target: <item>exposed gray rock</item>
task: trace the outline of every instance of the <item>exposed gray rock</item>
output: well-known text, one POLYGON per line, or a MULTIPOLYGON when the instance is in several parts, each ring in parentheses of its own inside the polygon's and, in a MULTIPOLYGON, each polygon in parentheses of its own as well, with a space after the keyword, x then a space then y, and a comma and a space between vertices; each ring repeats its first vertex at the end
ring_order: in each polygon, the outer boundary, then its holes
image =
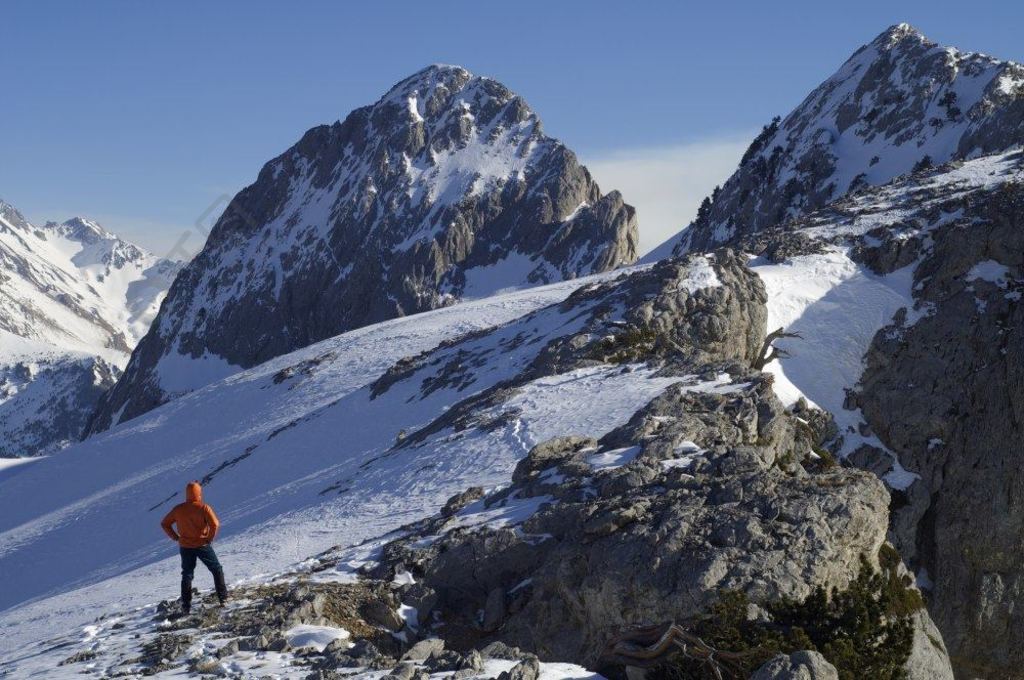
POLYGON ((959 200, 960 219, 930 232, 931 245, 915 272, 915 300, 925 313, 911 323, 904 314, 875 336, 856 400, 872 430, 920 480, 898 495, 892 530, 899 547, 913 567, 931 580, 930 610, 961 673, 983 677, 1014 677, 1024 662, 1024 613, 1018 605, 1024 588, 1021 547, 1024 543, 1024 475, 1017 457, 1024 419, 1024 313, 1020 304, 1024 281, 1024 188, 1011 184, 959 200))
POLYGON ((484 631, 488 632, 492 632, 498 629, 503 621, 507 613, 506 604, 506 595, 505 590, 501 587, 494 587, 488 594, 484 604, 484 610, 483 620, 481 626, 484 631))
POLYGON ((192 642, 193 638, 192 634, 163 633, 142 645, 139 661, 143 666, 155 671, 169 667, 168 663, 183 654, 188 648, 192 642))
POLYGON ((371 600, 360 609, 360 613, 367 622, 372 624, 381 626, 391 631, 398 631, 402 629, 405 624, 402 618, 398 614, 390 602, 375 600, 371 600))
POLYGON ((237 640, 231 640, 217 650, 216 655, 218 658, 222 658, 237 654, 240 650, 239 644, 237 640))
POLYGON ((493 641, 482 648, 481 653, 483 657, 488 658, 519 661, 524 659, 528 656, 518 648, 510 646, 500 641, 493 641))
POLYGON ((540 666, 537 658, 533 658, 522 661, 508 671, 503 672, 498 676, 498 680, 537 680, 540 674, 540 666))
POLYGON ((954 680, 955 676, 951 666, 948 652, 942 638, 941 634, 929 615, 924 610, 914 613, 914 639, 910 657, 905 666, 908 680, 954 680))
POLYGON ((445 644, 443 639, 434 637, 422 640, 414 644, 401 658, 404 661, 423 661, 432 655, 441 652, 445 650, 445 644))
POLYGON ((418 680, 421 678, 426 678, 427 674, 419 670, 415 664, 411 662, 403 662, 399 664, 385 677, 397 680, 418 680))
POLYGON ((864 445, 859 447, 847 457, 847 461, 859 468, 872 472, 881 479, 893 469, 894 457, 889 453, 877 447, 868 445, 864 445))
MULTIPOLYGON (((799 462, 811 459, 811 438, 795 418, 786 414, 772 393, 770 380, 752 373, 737 379, 733 391, 720 394, 696 392, 684 385, 673 387, 599 442, 571 437, 540 445, 516 467, 511 488, 494 496, 495 504, 509 504, 540 497, 552 498, 518 528, 443 531, 443 525, 426 529, 443 537, 423 549, 420 578, 440 595, 436 607, 447 627, 466 628, 495 599, 529 578, 533 581, 523 601, 508 613, 497 632, 501 640, 552 658, 593 666, 613 631, 629 625, 691 618, 713 603, 722 589, 741 589, 756 601, 805 596, 816 586, 843 586, 857 574, 859 555, 875 556, 886 534, 888 496, 878 479, 858 470, 837 468, 808 475, 799 462), (594 455, 596 451, 637 447, 637 456, 623 467, 597 472, 587 460, 594 455), (554 473, 560 480, 557 486, 548 481, 554 473)), ((481 624, 478 635, 485 641, 492 630, 481 624)))
POLYGON ((467 670, 473 672, 479 672, 483 670, 485 665, 483 656, 478 650, 470 650, 470 652, 464 657, 461 670, 467 670))
POLYGON ((209 355, 236 367, 249 367, 284 353, 367 324, 448 305, 465 296, 482 296, 510 286, 545 283, 613 269, 637 259, 636 213, 616 191, 603 195, 587 170, 564 145, 543 133, 540 121, 523 100, 497 82, 452 66, 432 66, 398 83, 375 104, 355 110, 343 121, 310 129, 296 145, 264 166, 256 182, 234 197, 211 232, 204 247, 176 280, 152 329, 136 350, 123 379, 97 412, 91 431, 109 428, 116 413, 122 420, 134 417, 173 397, 161 383, 160 360, 168 354, 186 361, 209 355))
POLYGON ((750 680, 839 680, 838 672, 821 654, 815 651, 804 650, 795 652, 789 655, 780 654, 764 664, 751 676, 750 680))
POLYGON ((442 508, 441 512, 443 516, 451 516, 461 510, 468 505, 484 496, 484 488, 475 486, 451 497, 442 508))
POLYGON ((96 658, 97 654, 94 650, 83 650, 73 654, 57 664, 60 666, 70 665, 90 661, 96 658))
POLYGON ((424 668, 432 673, 445 672, 452 672, 463 669, 466 665, 466 660, 461 654, 453 650, 446 649, 441 651, 436 651, 430 654, 424 662, 424 668))

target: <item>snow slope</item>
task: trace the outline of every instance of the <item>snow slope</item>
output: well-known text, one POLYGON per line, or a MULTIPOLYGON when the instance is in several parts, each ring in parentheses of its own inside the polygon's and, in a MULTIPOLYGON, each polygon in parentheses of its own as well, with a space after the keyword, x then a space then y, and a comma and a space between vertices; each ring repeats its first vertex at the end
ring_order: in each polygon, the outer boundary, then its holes
POLYGON ((176 553, 156 525, 190 478, 206 479, 207 499, 217 507, 226 528, 218 549, 233 579, 271 573, 338 543, 350 545, 382 535, 441 506, 449 496, 471 485, 493 486, 506 482, 514 463, 538 441, 579 429, 598 435, 623 422, 676 378, 656 378, 647 370, 611 365, 537 380, 519 390, 514 404, 493 407, 498 426, 438 431, 413 448, 391 448, 402 431, 412 432, 442 415, 456 401, 499 382, 529 362, 546 340, 569 332, 578 325, 572 311, 554 305, 579 288, 617 275, 609 273, 473 302, 363 328, 286 355, 163 405, 149 414, 74 446, 66 455, 47 458, 0 479, 0 604, 0 656, 44 638, 58 616, 64 625, 85 625, 100 612, 119 611, 176 593, 176 553), (398 359, 427 350, 448 338, 510 322, 485 335, 474 334, 439 349, 439 358, 461 350, 501 357, 475 367, 472 384, 426 386, 435 362, 423 368, 423 377, 397 381, 374 399, 370 384, 398 359), (506 340, 534 336, 509 353, 506 340))
POLYGON ((784 404, 791 405, 802 397, 811 404, 832 413, 844 438, 843 453, 848 454, 865 442, 881 446, 876 437, 866 437, 859 434, 860 412, 845 409, 846 390, 856 386, 863 371, 863 357, 876 331, 890 322, 897 310, 914 307, 911 293, 912 273, 909 269, 881 277, 851 259, 847 248, 836 247, 821 255, 797 256, 777 265, 760 258, 751 261, 751 268, 763 279, 768 295, 768 329, 785 328, 787 332, 798 333, 801 338, 777 340, 775 344, 790 354, 770 363, 764 369, 776 376, 775 391, 784 404))

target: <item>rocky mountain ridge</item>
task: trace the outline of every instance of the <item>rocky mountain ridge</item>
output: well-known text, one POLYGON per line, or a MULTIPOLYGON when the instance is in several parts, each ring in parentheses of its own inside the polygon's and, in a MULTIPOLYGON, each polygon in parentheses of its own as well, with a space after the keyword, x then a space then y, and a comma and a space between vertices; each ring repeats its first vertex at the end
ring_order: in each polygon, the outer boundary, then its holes
POLYGON ((1015 447, 1018 393, 1013 347, 1020 278, 1015 212, 1022 178, 1020 149, 1024 139, 1024 67, 984 55, 939 47, 906 24, 892 27, 863 48, 784 119, 773 121, 752 144, 735 174, 704 203, 694 223, 659 253, 697 251, 725 245, 759 256, 752 264, 768 285, 771 324, 832 346, 823 351, 803 340, 782 338, 775 344, 794 355, 768 365, 787 395, 806 395, 836 413, 844 456, 884 477, 894 497, 892 537, 928 592, 931 611, 948 642, 958 673, 964 677, 1016 677, 1018 643, 1013 603, 1021 575, 1013 563, 1021 541, 1014 498, 1017 483, 1010 451, 1015 447), (814 376, 826 368, 844 375, 831 386, 814 376), (978 531, 979 516, 999 517, 992 530, 978 531))
POLYGON ((375 104, 355 110, 340 122, 311 129, 296 145, 264 167, 255 183, 238 194, 215 225, 202 252, 186 267, 149 334, 138 347, 122 379, 98 411, 90 429, 95 432, 145 412, 170 397, 297 348, 367 324, 449 305, 460 299, 485 296, 505 288, 541 284, 609 270, 637 259, 636 212, 615 192, 604 194, 569 149, 544 133, 539 118, 522 99, 494 80, 478 77, 458 67, 434 65, 398 83, 375 104))
POLYGON ((701 207, 690 227, 655 250, 650 260, 676 253, 705 250, 818 209, 863 186, 879 185, 917 169, 1011 149, 1024 143, 1024 65, 936 44, 906 23, 891 27, 855 52, 847 62, 784 118, 772 121, 749 147, 737 170, 701 207))

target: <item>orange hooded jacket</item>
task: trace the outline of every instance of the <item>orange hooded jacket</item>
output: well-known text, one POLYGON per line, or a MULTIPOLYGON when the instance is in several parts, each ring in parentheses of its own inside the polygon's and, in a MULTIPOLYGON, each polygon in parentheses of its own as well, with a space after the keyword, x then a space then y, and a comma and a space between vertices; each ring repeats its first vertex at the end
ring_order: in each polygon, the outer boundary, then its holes
POLYGON ((211 507, 203 503, 201 485, 194 481, 187 484, 185 493, 187 501, 177 505, 162 519, 161 526, 171 539, 177 541, 182 548, 196 548, 204 546, 213 541, 217 534, 220 524, 216 515, 211 507), (177 533, 172 527, 177 524, 177 533))

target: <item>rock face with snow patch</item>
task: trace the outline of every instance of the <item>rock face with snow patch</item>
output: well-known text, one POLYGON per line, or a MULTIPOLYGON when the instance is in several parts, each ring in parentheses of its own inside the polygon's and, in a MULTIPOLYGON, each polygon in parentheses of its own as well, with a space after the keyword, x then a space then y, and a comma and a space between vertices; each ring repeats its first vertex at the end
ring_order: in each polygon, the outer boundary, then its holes
POLYGON ((790 114, 766 127, 745 154, 737 171, 705 204, 688 230, 655 251, 661 255, 713 248, 732 239, 810 212, 862 186, 882 184, 915 168, 1002 151, 1024 142, 1024 65, 936 45, 907 24, 893 26, 857 51, 836 73, 817 88, 790 114))
POLYGON ((1017 677, 1024 660, 1024 616, 1018 604, 1024 589, 1024 477, 1019 458, 1024 430, 1024 312, 1020 302, 1024 287, 1024 184, 1010 183, 951 202, 946 209, 960 216, 922 235, 897 235, 875 247, 878 262, 898 260, 902 251, 920 252, 922 258, 914 273, 914 296, 920 312, 898 316, 893 324, 879 331, 867 355, 867 366, 855 401, 878 436, 920 480, 897 495, 894 529, 902 550, 932 588, 931 609, 961 670, 972 677, 1017 677))
POLYGON ((478 424, 487 407, 505 403, 516 388, 536 379, 614 364, 656 363, 676 375, 712 364, 750 366, 760 354, 765 335, 764 288, 736 254, 725 249, 713 255, 696 255, 680 260, 665 261, 645 271, 635 272, 610 282, 591 285, 576 291, 554 311, 552 307, 503 327, 401 361, 371 386, 375 397, 387 392, 396 384, 418 382, 420 400, 439 390, 465 391, 473 395, 454 404, 444 415, 403 439, 399 446, 410 447, 448 428, 463 429, 471 423, 478 424), (472 389, 497 373, 490 388, 474 393, 472 389), (557 311, 558 331, 549 327, 551 321, 541 316, 557 311))
POLYGON ((386 319, 436 308, 463 298, 483 296, 507 287, 550 282, 611 269, 635 261, 637 238, 635 212, 616 191, 605 195, 567 147, 543 133, 540 121, 522 99, 494 80, 478 77, 458 67, 432 66, 395 85, 378 103, 353 111, 344 121, 311 129, 296 145, 264 167, 255 183, 238 194, 221 216, 204 247, 178 280, 151 332, 140 345, 122 379, 95 416, 93 431, 143 413, 175 393, 196 388, 236 367, 247 367, 338 333, 386 319), (172 390, 163 379, 167 370, 179 375, 172 390), (198 364, 212 361, 220 372, 214 376, 198 364), (193 359, 202 359, 193 369, 175 369, 193 359))
MULTIPOLYGON (((889 483, 894 499, 891 530, 894 541, 930 596, 929 607, 960 671, 972 677, 1011 677, 1021 662, 1021 619, 1015 602, 1024 582, 1021 564, 1024 529, 1017 456, 1024 389, 1019 335, 1024 245, 1020 215, 1024 204, 1024 152, 1010 151, 917 172, 880 187, 867 187, 796 220, 732 239, 737 248, 759 256, 752 269, 763 272, 765 263, 794 271, 804 268, 824 279, 831 262, 848 257, 846 279, 807 294, 841 313, 822 316, 813 303, 793 321, 792 329, 805 335, 784 345, 793 355, 768 368, 794 376, 797 386, 819 401, 829 396, 813 374, 839 368, 841 355, 853 349, 836 341, 871 331, 855 358, 866 362, 846 384, 845 408, 836 407, 839 445, 850 461, 874 472, 889 483), (836 294, 853 275, 872 283, 852 294, 836 294), (895 294, 887 319, 878 323, 878 299, 895 294), (822 317, 836 325, 835 333, 820 327, 822 317)), ((796 278, 784 288, 799 287, 796 278)))

